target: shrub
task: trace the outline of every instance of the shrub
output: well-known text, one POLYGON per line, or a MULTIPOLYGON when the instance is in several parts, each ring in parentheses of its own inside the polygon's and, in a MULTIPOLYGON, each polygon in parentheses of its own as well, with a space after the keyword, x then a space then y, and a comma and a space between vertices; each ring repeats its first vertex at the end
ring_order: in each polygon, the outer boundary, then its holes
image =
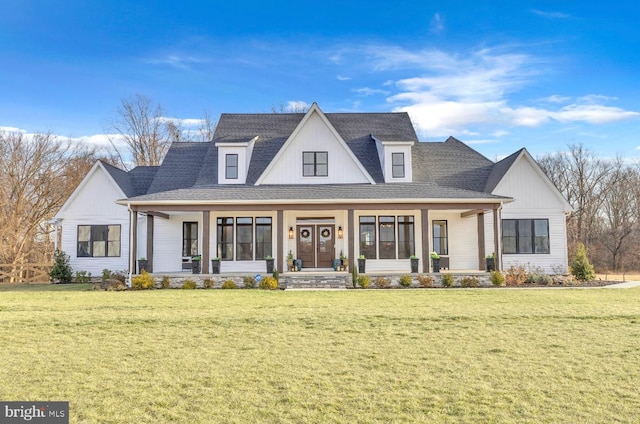
POLYGON ((127 288, 124 282, 118 280, 110 279, 106 287, 106 290, 111 291, 119 291, 126 290, 127 288))
POLYGON ((575 276, 577 280, 582 281, 586 281, 595 279, 595 273, 593 265, 589 262, 585 246, 581 242, 577 246, 576 251, 571 264, 571 273, 575 276))
POLYGON ((114 279, 123 283, 123 285, 126 281, 126 277, 127 278, 124 271, 116 271, 111 273, 111 279, 114 279))
POLYGON ((491 271, 490 275, 490 279, 491 283, 495 286, 504 286, 505 284, 505 278, 503 274, 499 271, 491 271))
POLYGON ((154 287, 155 281, 153 277, 144 270, 138 276, 132 277, 131 282, 132 288, 137 290, 144 289, 150 289, 154 287))
POLYGON ((411 286, 412 282, 412 276, 410 275, 402 275, 399 280, 399 284, 403 287, 407 287, 411 286))
POLYGON ((237 286, 233 280, 228 279, 223 282, 221 286, 222 289, 237 289, 237 286))
POLYGON ((357 283, 360 287, 365 289, 369 287, 370 283, 370 277, 365 275, 359 275, 357 278, 357 283))
POLYGON ((72 279, 72 269, 70 265, 70 258, 65 252, 58 250, 54 253, 54 264, 49 274, 51 282, 56 283, 71 283, 72 279))
POLYGON ((461 287, 470 288, 475 288, 480 287, 480 283, 478 279, 478 278, 471 276, 466 276, 460 279, 460 283, 461 287))
POLYGON ((279 271, 276 269, 275 269, 272 274, 272 276, 276 281, 277 283, 279 280, 279 271))
POLYGON ((76 283, 80 283, 84 284, 92 282, 91 281, 91 273, 86 271, 76 271, 74 280, 76 283))
POLYGON ((264 277, 260 282, 259 287, 260 289, 269 290, 273 290, 278 288, 278 282, 275 278, 271 277, 264 277))
POLYGON ((432 287, 434 282, 434 278, 432 276, 428 275, 418 275, 417 278, 420 287, 427 288, 432 287))
POLYGON ((527 273, 525 269, 521 265, 516 266, 512 265, 507 270, 505 276, 505 281, 507 286, 517 286, 521 285, 525 283, 527 278, 527 273))
POLYGON ((196 282, 189 279, 185 279, 181 288, 184 289, 190 289, 188 290, 196 289, 197 287, 196 282))
POLYGON ((161 282, 161 287, 162 289, 166 289, 170 288, 170 278, 167 276, 163 276, 161 282))
POLYGON ((251 289, 256 287, 256 282, 254 277, 253 276, 249 276, 243 278, 244 287, 247 288, 251 288, 251 289))
POLYGON ((103 269, 102 272, 102 281, 105 282, 110 279, 112 278, 112 272, 108 269, 103 269))
POLYGON ((537 273, 532 273, 528 274, 527 278, 527 282, 530 283, 544 285, 552 285, 553 281, 552 277, 544 273, 540 272, 535 272, 537 273))
POLYGON ((214 287, 214 281, 210 278, 206 278, 203 282, 203 287, 206 289, 210 289, 214 287))
POLYGON ((454 282, 454 276, 451 274, 442 274, 442 286, 445 287, 449 287, 453 286, 454 282))
POLYGON ((389 279, 385 277, 380 276, 375 278, 374 283, 373 283, 375 287, 380 289, 387 288, 390 286, 390 281, 389 279))

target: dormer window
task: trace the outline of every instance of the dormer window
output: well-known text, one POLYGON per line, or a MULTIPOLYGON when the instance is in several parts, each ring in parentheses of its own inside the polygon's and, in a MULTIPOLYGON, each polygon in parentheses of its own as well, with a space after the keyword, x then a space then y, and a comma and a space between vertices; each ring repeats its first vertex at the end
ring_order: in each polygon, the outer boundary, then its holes
POLYGON ((303 176, 308 177, 324 177, 328 176, 328 152, 303 152, 303 176))
POLYGON ((405 170, 404 153, 392 153, 392 178, 405 178, 405 170))
POLYGON ((225 179, 238 179, 238 154, 225 154, 225 179))

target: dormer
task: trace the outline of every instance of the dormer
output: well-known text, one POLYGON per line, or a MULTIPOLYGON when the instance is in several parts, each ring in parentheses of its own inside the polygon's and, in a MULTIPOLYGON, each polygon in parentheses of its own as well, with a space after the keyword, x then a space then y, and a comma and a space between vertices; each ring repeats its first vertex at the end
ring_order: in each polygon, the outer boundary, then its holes
POLYGON ((253 150, 254 144, 258 137, 257 136, 249 140, 229 140, 219 141, 215 143, 218 150, 218 184, 245 184, 253 150))
POLYGON ((382 141, 371 135, 375 141, 379 159, 384 177, 385 183, 406 182, 412 182, 412 156, 411 151, 414 141, 382 141))

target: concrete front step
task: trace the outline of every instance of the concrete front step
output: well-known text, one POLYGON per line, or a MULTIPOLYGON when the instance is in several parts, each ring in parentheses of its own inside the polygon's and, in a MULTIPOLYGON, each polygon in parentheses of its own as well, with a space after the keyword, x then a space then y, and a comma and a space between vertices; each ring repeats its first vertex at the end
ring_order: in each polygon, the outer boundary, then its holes
POLYGON ((280 280, 280 286, 286 289, 347 289, 347 284, 351 284, 351 278, 350 274, 344 274, 322 275, 297 273, 299 274, 295 274, 281 275, 280 280))

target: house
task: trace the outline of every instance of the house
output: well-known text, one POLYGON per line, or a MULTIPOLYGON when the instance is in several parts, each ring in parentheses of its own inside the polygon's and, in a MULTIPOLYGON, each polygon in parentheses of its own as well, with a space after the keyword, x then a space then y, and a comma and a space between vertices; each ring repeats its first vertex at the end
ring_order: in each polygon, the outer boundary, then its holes
POLYGON ((104 269, 136 271, 136 259, 146 257, 149 270, 155 273, 181 272, 194 255, 202 255, 202 273, 210 273, 210 259, 220 257, 222 272, 265 273, 267 257, 273 256, 278 271, 286 271, 286 258, 289 253, 302 260, 303 270, 332 271, 332 262, 343 254, 352 266, 360 254, 367 258, 367 272, 409 272, 411 255, 420 258, 420 272, 431 272, 429 252, 436 251, 451 271, 484 271, 486 255, 495 254, 498 269, 517 264, 536 266, 550 272, 567 271, 567 249, 565 215, 571 208, 525 148, 495 163, 452 136, 444 142, 420 142, 407 113, 325 113, 314 103, 307 113, 275 114, 222 114, 212 142, 174 142, 160 167, 139 167, 127 172, 98 161, 56 215, 62 231, 62 249, 70 255, 72 268, 98 274, 104 269))

